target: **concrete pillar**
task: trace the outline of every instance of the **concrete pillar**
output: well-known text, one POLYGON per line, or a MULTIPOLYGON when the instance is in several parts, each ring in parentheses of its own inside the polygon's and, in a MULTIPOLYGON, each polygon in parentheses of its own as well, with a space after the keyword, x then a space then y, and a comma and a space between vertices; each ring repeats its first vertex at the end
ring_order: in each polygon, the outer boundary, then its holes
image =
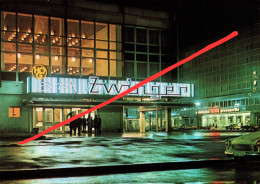
POLYGON ((169 127, 168 124, 169 126, 168 115, 168 109, 166 106, 165 111, 165 132, 168 132, 169 131, 169 127))
POLYGON ((160 131, 159 130, 159 126, 158 115, 158 110, 156 110, 156 132, 160 131))
POLYGON ((237 124, 237 117, 236 113, 233 117, 233 123, 236 124, 237 124))
POLYGON ((141 112, 143 111, 139 112, 140 114, 140 120, 139 118, 140 124, 140 133, 144 133, 145 131, 145 112, 141 112))

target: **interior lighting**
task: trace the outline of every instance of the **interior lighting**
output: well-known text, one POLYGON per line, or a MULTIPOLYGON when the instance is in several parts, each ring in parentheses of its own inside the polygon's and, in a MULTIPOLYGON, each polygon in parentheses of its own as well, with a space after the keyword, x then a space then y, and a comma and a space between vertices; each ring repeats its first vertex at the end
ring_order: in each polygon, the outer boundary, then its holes
POLYGON ((21 54, 19 52, 18 54, 18 58, 21 58, 21 54))
POLYGON ((55 61, 58 61, 59 57, 57 56, 54 57, 55 61))
POLYGON ((84 40, 86 38, 85 34, 83 34, 82 37, 84 40))
POLYGON ((73 39, 75 36, 74 32, 72 35, 73 39))
POLYGON ((7 31, 7 26, 5 24, 4 29, 4 31, 7 31))
POLYGON ((72 62, 75 62, 76 60, 76 58, 74 57, 72 57, 72 62))
POLYGON ((37 60, 40 59, 40 55, 36 55, 36 58, 37 60))
POLYGON ((54 35, 54 31, 52 29, 51 34, 52 35, 54 35))
POLYGON ((200 102, 196 102, 195 104, 196 106, 200 106, 200 102))
POLYGON ((89 63, 93 63, 93 59, 89 59, 89 63))
POLYGON ((29 33, 31 33, 31 29, 29 27, 28 32, 29 33))

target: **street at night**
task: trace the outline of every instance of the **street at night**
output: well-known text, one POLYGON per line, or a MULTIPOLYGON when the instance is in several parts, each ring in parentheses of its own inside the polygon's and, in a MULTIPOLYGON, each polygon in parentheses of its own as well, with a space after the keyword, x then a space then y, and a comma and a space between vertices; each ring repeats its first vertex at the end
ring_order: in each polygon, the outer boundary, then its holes
MULTIPOLYGON (((109 134, 97 137, 55 137, 49 136, 44 140, 37 140, 24 145, 18 145, 18 141, 1 141, 1 171, 14 170, 37 169, 53 169, 54 173, 56 168, 71 168, 82 167, 105 166, 135 164, 155 163, 162 162, 173 162, 213 160, 229 160, 224 153, 225 149, 224 141, 229 138, 251 133, 249 132, 220 132, 198 131, 182 131, 184 132, 160 133, 153 132, 141 133, 109 134)), ((82 177, 74 177, 66 178, 66 176, 59 178, 3 181, 3 183, 15 182, 20 183, 103 183, 134 183, 132 182, 145 183, 148 181, 151 183, 179 183, 212 182, 216 181, 232 183, 239 181, 260 181, 259 171, 258 162, 251 162, 246 166, 242 163, 238 163, 233 167, 228 165, 224 168, 205 168, 182 170, 165 171, 147 172, 98 176, 82 177)))
POLYGON ((260 184, 260 84, 260 0, 32 0, 0 0, 0 43, 0 183, 36 184, 69 183, 192 183, 247 183, 260 184))

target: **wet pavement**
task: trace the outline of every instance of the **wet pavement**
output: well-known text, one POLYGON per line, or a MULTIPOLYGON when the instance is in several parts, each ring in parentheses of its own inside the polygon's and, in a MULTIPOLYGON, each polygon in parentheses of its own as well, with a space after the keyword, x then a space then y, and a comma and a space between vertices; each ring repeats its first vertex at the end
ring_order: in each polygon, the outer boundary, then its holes
MULTIPOLYGON (((103 134, 97 137, 89 137, 86 135, 80 137, 74 136, 73 137, 67 136, 53 137, 53 135, 47 135, 47 140, 38 140, 22 145, 17 144, 22 140, 14 141, 0 141, 0 171, 27 169, 87 167, 96 166, 103 166, 129 164, 190 161, 227 159, 224 153, 224 142, 227 138, 239 136, 243 134, 248 134, 248 132, 216 132, 194 131, 184 131, 168 133, 158 132, 114 134, 103 134)), ((231 169, 229 167, 225 168, 210 168, 164 171, 148 172, 125 174, 114 174, 99 176, 78 177, 39 179, 19 180, 15 180, 15 183, 27 184, 34 183, 198 183, 260 183, 260 167, 243 166, 239 165, 231 169)), ((0 181, 0 183, 13 183, 13 181, 5 180, 7 181, 0 181)))
POLYGON ((144 133, 106 134, 96 137, 79 137, 75 136, 71 137, 53 137, 49 135, 50 140, 36 140, 23 145, 18 144, 19 141, 0 141, 0 153, 1 157, 0 164, 0 170, 26 169, 43 168, 53 168, 76 167, 100 165, 135 164, 159 162, 170 162, 212 159, 223 159, 227 157, 224 154, 224 140, 229 137, 242 135, 242 132, 227 133, 195 131, 187 131, 186 132, 158 133, 154 132, 144 133))

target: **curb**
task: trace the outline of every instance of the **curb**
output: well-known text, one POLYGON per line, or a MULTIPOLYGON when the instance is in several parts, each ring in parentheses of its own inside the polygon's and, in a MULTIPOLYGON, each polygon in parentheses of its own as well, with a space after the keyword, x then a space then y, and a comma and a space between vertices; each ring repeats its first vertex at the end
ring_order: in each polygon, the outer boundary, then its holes
POLYGON ((25 179, 48 178, 72 177, 89 176, 94 176, 114 174, 138 173, 141 172, 163 171, 172 170, 198 169, 203 168, 220 168, 225 166, 225 168, 232 167, 236 164, 235 160, 207 160, 203 161, 197 161, 177 162, 155 163, 136 164, 128 165, 123 165, 103 166, 87 167, 65 168, 42 169, 32 170, 5 171, 0 171, 0 180, 10 180, 25 179))

